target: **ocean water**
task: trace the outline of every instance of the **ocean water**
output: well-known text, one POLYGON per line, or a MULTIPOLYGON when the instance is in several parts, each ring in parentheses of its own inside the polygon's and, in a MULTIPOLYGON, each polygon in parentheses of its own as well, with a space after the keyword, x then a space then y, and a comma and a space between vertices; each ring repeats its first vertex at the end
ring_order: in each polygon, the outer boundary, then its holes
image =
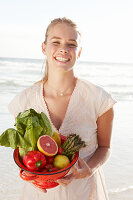
MULTIPOLYGON (((110 200, 133 200, 133 156, 132 158, 133 152, 132 144, 133 138, 132 129, 133 111, 133 64, 107 63, 83 62, 79 61, 75 67, 75 74, 80 77, 100 85, 110 92, 117 99, 117 103, 114 107, 115 115, 112 136, 112 153, 109 160, 107 162, 103 167, 105 178, 107 188, 110 200)), ((31 59, 7 58, 0 58, 0 134, 5 130, 10 127, 14 127, 14 121, 13 116, 10 115, 7 108, 9 103, 14 96, 19 92, 42 78, 44 71, 43 60, 31 59)), ((19 172, 18 168, 14 162, 13 157, 13 150, 9 148, 0 147, 0 160, 1 158, 0 167, 0 199, 5 200, 19 200, 20 194, 23 187, 24 182, 19 178, 19 172)))

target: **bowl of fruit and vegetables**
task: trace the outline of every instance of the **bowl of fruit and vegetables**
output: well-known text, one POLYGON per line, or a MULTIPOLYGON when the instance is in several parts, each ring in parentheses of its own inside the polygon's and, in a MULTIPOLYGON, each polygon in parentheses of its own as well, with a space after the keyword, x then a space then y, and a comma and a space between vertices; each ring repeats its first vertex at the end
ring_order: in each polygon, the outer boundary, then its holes
POLYGON ((49 120, 44 113, 37 113, 34 109, 30 109, 18 114, 15 124, 16 129, 11 128, 6 130, 0 137, 0 145, 8 147, 15 149, 13 154, 15 163, 17 164, 20 170, 20 176, 23 180, 28 181, 32 181, 32 184, 40 188, 45 189, 55 187, 59 184, 55 181, 65 176, 69 171, 73 165, 77 162, 79 154, 80 149, 86 146, 85 142, 81 140, 80 136, 76 134, 70 134, 66 137, 56 132, 52 133, 52 128, 49 120))

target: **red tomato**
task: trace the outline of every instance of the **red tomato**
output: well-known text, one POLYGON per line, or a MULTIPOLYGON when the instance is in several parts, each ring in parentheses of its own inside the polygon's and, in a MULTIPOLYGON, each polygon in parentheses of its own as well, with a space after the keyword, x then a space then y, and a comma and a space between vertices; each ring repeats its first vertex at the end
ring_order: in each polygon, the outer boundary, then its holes
POLYGON ((63 148, 62 147, 58 147, 58 154, 62 154, 63 152, 63 148))
POLYGON ((53 166, 52 171, 55 171, 60 170, 58 168, 54 167, 53 166))
POLYGON ((45 167, 47 170, 47 171, 51 171, 51 170, 53 167, 53 165, 51 164, 46 164, 45 167))
POLYGON ((47 169, 45 168, 40 171, 43 173, 47 172, 47 169))
POLYGON ((52 164, 54 160, 54 157, 47 157, 49 156, 46 157, 47 163, 52 164))
POLYGON ((64 136, 60 134, 61 142, 61 146, 63 144, 66 139, 66 136, 64 136))

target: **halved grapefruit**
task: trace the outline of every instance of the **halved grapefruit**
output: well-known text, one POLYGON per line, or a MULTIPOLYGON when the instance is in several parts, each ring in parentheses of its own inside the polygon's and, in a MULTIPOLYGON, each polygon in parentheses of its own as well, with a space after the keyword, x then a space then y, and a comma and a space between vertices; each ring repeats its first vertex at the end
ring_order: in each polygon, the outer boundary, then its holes
POLYGON ((37 142, 37 146, 40 152, 41 152, 48 156, 55 156, 53 155, 57 154, 58 150, 58 146, 54 139, 53 139, 48 135, 44 135, 40 137, 39 138, 37 142))

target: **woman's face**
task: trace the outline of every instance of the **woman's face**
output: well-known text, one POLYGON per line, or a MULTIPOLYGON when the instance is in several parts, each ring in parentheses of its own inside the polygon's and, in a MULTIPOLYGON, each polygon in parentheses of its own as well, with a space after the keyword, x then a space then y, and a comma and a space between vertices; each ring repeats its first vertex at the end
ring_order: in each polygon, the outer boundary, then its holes
POLYGON ((69 25, 68 25, 64 23, 62 24, 57 24, 50 28, 48 32, 48 36, 47 39, 46 44, 43 44, 43 51, 47 58, 49 69, 53 69, 66 71, 70 71, 73 67, 75 63, 76 60, 80 55, 81 50, 79 46, 79 35, 75 29, 69 25))

